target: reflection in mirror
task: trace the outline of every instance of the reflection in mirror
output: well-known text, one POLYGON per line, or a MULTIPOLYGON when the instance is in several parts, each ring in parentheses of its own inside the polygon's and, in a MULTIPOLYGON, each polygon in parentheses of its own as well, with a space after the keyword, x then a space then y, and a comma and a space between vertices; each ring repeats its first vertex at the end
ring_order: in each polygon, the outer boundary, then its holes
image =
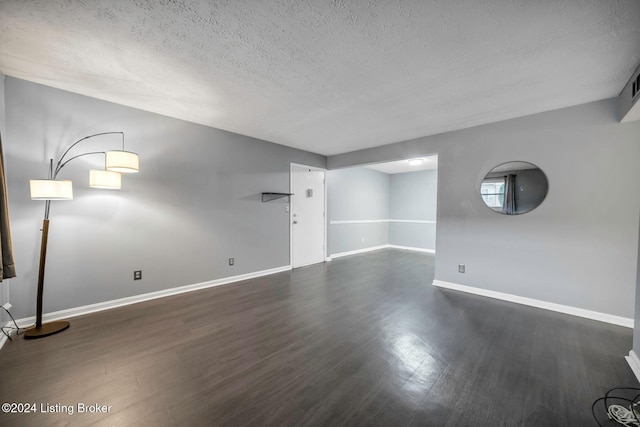
POLYGON ((481 185, 481 195, 485 204, 496 212, 509 215, 515 215, 528 212, 540 205, 547 195, 548 183, 546 176, 540 168, 530 163, 517 161, 502 164, 491 170, 484 178, 481 185))

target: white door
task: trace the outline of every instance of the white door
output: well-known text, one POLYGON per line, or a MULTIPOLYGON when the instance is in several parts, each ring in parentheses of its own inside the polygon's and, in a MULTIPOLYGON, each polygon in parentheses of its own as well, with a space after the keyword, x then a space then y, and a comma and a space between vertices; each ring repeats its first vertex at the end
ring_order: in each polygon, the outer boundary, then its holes
POLYGON ((291 249, 292 267, 295 268, 325 261, 325 171, 315 168, 291 164, 291 171, 291 211, 291 234, 292 238, 291 249))

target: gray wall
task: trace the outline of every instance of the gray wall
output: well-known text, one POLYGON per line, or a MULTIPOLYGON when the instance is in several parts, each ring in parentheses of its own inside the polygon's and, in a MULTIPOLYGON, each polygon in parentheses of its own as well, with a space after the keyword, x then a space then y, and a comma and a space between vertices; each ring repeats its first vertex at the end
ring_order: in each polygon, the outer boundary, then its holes
POLYGON ((640 182, 640 122, 618 123, 616 98, 582 105, 331 157, 327 160, 330 169, 435 154, 439 155, 438 186, 437 249, 435 279, 632 318, 634 314, 634 296, 637 278, 639 192, 636 185, 640 182), (526 215, 510 216, 498 215, 486 208, 478 192, 484 174, 499 164, 513 160, 528 161, 540 167, 549 179, 549 194, 540 207, 526 215), (466 274, 457 273, 457 264, 466 264, 466 274))
POLYGON ((6 129, 5 108, 5 88, 4 90, 5 82, 5 75, 0 71, 0 131, 4 134, 6 129))
MULTIPOLYGON (((396 220, 436 221, 437 193, 437 170, 415 172, 390 175, 390 218, 396 220)), ((426 249, 435 250, 435 236, 436 224, 412 223, 392 222, 389 226, 389 243, 395 245, 426 249)))
MULTIPOLYGON (((68 165, 59 177, 74 181, 74 201, 52 202, 44 311, 48 312, 288 265, 289 261, 289 216, 282 203, 262 203, 260 193, 264 191, 289 191, 290 162, 326 167, 326 157, 243 136, 186 122, 7 77, 5 82, 7 131, 5 144, 13 233, 19 277, 10 281, 12 302, 18 317, 34 315, 39 244, 44 202, 29 200, 29 179, 46 177, 48 158, 59 156, 70 143, 89 134, 104 131, 125 131, 127 149, 140 153, 141 173, 123 177, 123 190, 115 192, 87 188, 90 167, 101 168, 101 156, 81 158, 68 165), (132 271, 143 269, 143 280, 133 282, 132 271), (235 257, 235 267, 227 266, 228 257, 235 257)), ((79 150, 118 148, 118 137, 102 137, 87 141, 79 150)))
POLYGON ((328 236, 329 254, 336 254, 360 249, 388 244, 389 239, 388 222, 336 224, 331 224, 332 221, 340 221, 385 220, 389 218, 389 175, 376 171, 364 168, 347 168, 347 169, 328 171, 326 176, 328 193, 327 198, 329 215, 328 236))
MULTIPOLYGON (((5 75, 0 72, 0 134, 2 138, 6 138, 5 113, 5 98, 4 89, 5 75)), ((0 306, 9 301, 9 281, 14 279, 9 279, 0 284, 0 306)), ((5 314, 4 310, 1 310, 0 315, 0 325, 4 326, 9 319, 8 315, 5 314)), ((5 168, 7 168, 7 164, 5 160, 5 168)))
MULTIPOLYGON (((638 256, 637 263, 636 286, 635 310, 636 315, 634 319, 633 347, 633 351, 640 357, 640 235, 639 233, 638 244, 638 256)), ((639 224, 640 222, 640 214, 639 216, 639 224)))

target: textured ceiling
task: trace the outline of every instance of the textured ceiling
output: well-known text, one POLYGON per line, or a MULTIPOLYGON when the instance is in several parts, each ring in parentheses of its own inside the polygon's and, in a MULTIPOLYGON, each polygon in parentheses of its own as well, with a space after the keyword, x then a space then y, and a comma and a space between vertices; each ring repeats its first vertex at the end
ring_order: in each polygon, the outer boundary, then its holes
POLYGON ((640 0, 589 0, 488 0, 446 1, 428 0, 313 1, 103 0, 0 0, 0 71, 11 76, 327 155, 331 155, 616 96, 640 61, 640 0))

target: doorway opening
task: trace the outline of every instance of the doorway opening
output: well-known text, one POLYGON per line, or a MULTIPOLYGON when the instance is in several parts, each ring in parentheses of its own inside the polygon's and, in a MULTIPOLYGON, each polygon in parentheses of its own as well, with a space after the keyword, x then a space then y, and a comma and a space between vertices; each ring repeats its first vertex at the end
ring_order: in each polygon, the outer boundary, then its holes
POLYGON ((438 171, 438 155, 430 155, 415 158, 327 171, 328 203, 328 255, 332 258, 386 248, 397 248, 431 253, 435 253, 436 245, 438 171))

